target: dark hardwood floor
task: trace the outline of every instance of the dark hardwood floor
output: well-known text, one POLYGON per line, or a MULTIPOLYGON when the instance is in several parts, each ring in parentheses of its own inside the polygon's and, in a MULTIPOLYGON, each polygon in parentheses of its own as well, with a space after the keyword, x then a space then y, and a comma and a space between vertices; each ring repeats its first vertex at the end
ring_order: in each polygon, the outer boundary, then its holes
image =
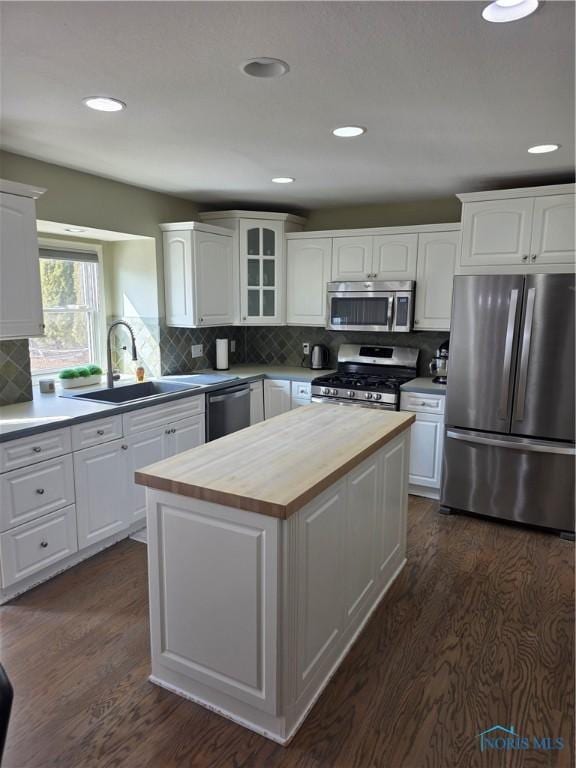
POLYGON ((127 540, 0 609, 0 656, 15 686, 15 700, 3 768, 240 768, 432 768, 572 766, 574 693, 573 545, 555 536, 462 516, 444 517, 435 513, 435 503, 410 499, 408 563, 290 746, 283 748, 148 682, 146 546, 127 540), (563 737, 567 746, 561 751, 480 752, 476 734, 495 724, 514 725, 519 735, 563 737))

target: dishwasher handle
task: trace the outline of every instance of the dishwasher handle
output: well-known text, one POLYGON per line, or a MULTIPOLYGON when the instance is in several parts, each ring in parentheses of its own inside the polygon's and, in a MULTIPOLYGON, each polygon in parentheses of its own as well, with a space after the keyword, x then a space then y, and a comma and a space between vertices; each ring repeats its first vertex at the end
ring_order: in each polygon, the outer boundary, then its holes
POLYGON ((219 395, 210 393, 208 396, 210 402, 216 403, 228 399, 234 399, 245 396, 250 394, 249 385, 242 385, 244 386, 234 389, 227 389, 224 394, 219 395))

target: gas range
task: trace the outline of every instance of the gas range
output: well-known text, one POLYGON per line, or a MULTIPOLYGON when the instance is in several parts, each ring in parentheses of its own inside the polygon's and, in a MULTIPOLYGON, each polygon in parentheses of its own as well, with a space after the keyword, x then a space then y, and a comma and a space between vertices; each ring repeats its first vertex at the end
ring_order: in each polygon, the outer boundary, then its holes
POLYGON ((331 402, 347 405, 358 404, 362 406, 398 410, 400 401, 400 385, 416 377, 419 349, 404 347, 390 347, 367 345, 341 345, 338 354, 338 367, 336 373, 317 377, 312 382, 312 402, 331 402))

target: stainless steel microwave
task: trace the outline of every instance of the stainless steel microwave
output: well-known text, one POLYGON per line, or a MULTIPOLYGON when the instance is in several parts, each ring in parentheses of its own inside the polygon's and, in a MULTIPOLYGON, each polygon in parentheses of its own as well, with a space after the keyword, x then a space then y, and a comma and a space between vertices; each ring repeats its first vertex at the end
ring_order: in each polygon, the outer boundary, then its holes
POLYGON ((326 328, 334 330, 376 331, 393 332, 408 332, 412 330, 414 311, 415 281, 355 281, 353 282, 330 282, 327 286, 327 313, 326 328))

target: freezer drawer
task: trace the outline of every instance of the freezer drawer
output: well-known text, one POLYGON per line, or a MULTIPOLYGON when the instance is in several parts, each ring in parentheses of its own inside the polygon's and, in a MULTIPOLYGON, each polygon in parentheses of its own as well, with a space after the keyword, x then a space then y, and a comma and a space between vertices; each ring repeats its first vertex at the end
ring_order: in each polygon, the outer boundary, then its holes
POLYGON ((562 445, 537 441, 455 430, 448 428, 445 435, 443 476, 441 501, 443 506, 521 523, 530 524, 565 531, 574 531, 575 449, 568 444, 562 445))

